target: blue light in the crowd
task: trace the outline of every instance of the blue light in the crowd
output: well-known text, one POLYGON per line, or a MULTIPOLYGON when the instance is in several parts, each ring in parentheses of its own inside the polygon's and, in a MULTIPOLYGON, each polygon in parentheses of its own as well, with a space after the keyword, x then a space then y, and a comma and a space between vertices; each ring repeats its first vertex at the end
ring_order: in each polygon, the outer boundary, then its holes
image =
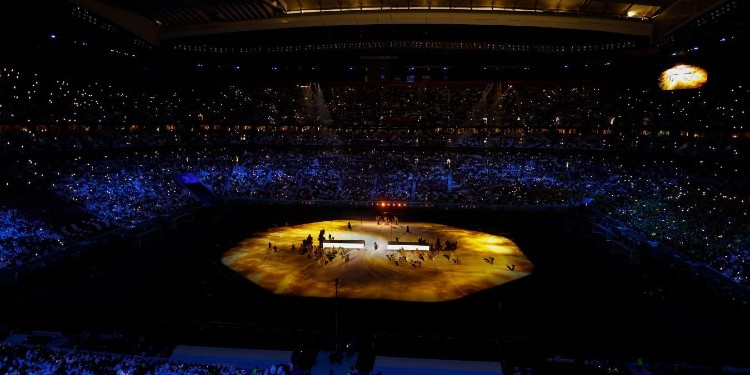
POLYGON ((57 38, 56 34, 50 34, 50 38, 52 39, 56 39, 57 38))

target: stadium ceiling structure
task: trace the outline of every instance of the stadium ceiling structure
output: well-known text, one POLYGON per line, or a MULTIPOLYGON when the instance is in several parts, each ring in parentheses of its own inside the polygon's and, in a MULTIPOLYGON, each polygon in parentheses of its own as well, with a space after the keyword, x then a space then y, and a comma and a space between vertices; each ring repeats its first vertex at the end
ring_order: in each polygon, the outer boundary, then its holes
POLYGON ((70 0, 75 4, 115 23, 154 45, 160 45, 163 40, 247 31, 353 25, 411 24, 446 25, 454 24, 467 25, 527 26, 557 29, 569 29, 606 32, 650 38, 654 41, 673 32, 703 13, 728 0, 652 0, 624 1, 602 0, 70 0))

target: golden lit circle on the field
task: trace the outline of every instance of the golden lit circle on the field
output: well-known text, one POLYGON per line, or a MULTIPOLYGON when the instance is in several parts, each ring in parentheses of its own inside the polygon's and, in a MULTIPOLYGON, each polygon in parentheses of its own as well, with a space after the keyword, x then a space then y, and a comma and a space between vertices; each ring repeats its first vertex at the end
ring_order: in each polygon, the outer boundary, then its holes
POLYGON ((337 289, 339 297, 412 301, 441 301, 457 299, 526 276, 532 271, 533 265, 513 242, 505 237, 438 224, 418 222, 392 225, 370 221, 365 222, 340 220, 335 220, 272 228, 243 241, 223 255, 222 262, 254 283, 276 294, 315 297, 334 297, 337 289), (304 240, 311 236, 314 249, 320 244, 318 238, 321 230, 325 230, 324 237, 327 242, 347 240, 358 247, 364 240, 364 249, 345 249, 339 246, 304 252, 300 250, 304 240), (433 250, 401 250, 409 244, 417 244, 421 238, 423 244, 433 244, 433 250), (434 250, 438 238, 444 250, 434 250), (445 250, 447 240, 449 247, 455 244, 455 250, 445 250), (397 250, 387 250, 389 241, 397 250))

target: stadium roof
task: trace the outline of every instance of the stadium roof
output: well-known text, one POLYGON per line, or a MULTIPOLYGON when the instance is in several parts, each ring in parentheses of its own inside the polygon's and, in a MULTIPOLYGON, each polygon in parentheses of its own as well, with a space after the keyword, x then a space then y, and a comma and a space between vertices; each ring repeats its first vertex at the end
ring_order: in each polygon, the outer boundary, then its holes
POLYGON ((696 17, 727 1, 723 0, 648 0, 628 1, 596 0, 71 0, 72 2, 121 26, 154 45, 160 45, 163 40, 247 31, 353 25, 364 26, 368 25, 399 24, 530 26, 557 29, 587 30, 645 37, 657 39, 673 32, 696 17))

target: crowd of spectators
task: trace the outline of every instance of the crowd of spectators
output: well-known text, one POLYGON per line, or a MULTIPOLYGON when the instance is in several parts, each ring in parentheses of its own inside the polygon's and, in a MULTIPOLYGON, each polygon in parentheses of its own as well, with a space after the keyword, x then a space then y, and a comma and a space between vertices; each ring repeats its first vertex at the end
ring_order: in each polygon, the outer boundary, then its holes
POLYGON ((186 145, 278 145, 335 146, 350 145, 471 147, 489 149, 540 149, 634 151, 747 160, 747 106, 750 99, 750 88, 739 83, 697 90, 661 91, 656 88, 609 87, 590 83, 451 83, 416 85, 396 84, 370 85, 359 83, 298 84, 294 83, 183 89, 154 88, 139 90, 120 88, 96 82, 71 82, 7 67, 0 70, 0 153, 7 155, 26 155, 34 153, 186 145))
MULTIPOLYGON (((51 79, 17 69, 0 69, 0 153, 7 155, 0 188, 46 191, 86 212, 92 229, 126 227, 196 204, 194 197, 173 178, 180 173, 195 173, 218 197, 294 201, 374 202, 388 200, 417 204, 506 205, 575 205, 587 198, 595 208, 654 240, 671 245, 741 284, 749 285, 750 237, 747 231, 750 206, 746 161, 748 88, 740 86, 680 92, 584 85, 522 84, 442 84, 438 85, 284 84, 248 87, 228 86, 213 90, 152 91, 136 92, 96 83, 79 83, 51 79), (636 158, 630 156, 661 152, 668 158, 636 158)), ((0 265, 8 266, 40 256, 88 233, 90 229, 53 227, 21 209, 2 206, 0 212, 3 222, 13 223, 0 231, 0 265)))
MULTIPOLYGON (((210 365, 177 361, 171 361, 165 358, 103 352, 96 352, 81 350, 67 350, 54 347, 19 345, 0 343, 0 373, 6 374, 41 375, 57 374, 96 375, 103 374, 134 375, 231 375, 270 374, 270 368, 258 368, 257 366, 241 367, 226 365, 210 365)), ((291 375, 288 363, 278 367, 287 369, 282 373, 291 375)), ((273 365, 274 374, 278 374, 276 365, 273 365)))
POLYGON ((57 232, 40 220, 29 217, 18 210, 0 206, 0 220, 3 224, 0 228, 0 268, 11 267, 53 251, 62 249, 65 244, 63 235, 57 232))

